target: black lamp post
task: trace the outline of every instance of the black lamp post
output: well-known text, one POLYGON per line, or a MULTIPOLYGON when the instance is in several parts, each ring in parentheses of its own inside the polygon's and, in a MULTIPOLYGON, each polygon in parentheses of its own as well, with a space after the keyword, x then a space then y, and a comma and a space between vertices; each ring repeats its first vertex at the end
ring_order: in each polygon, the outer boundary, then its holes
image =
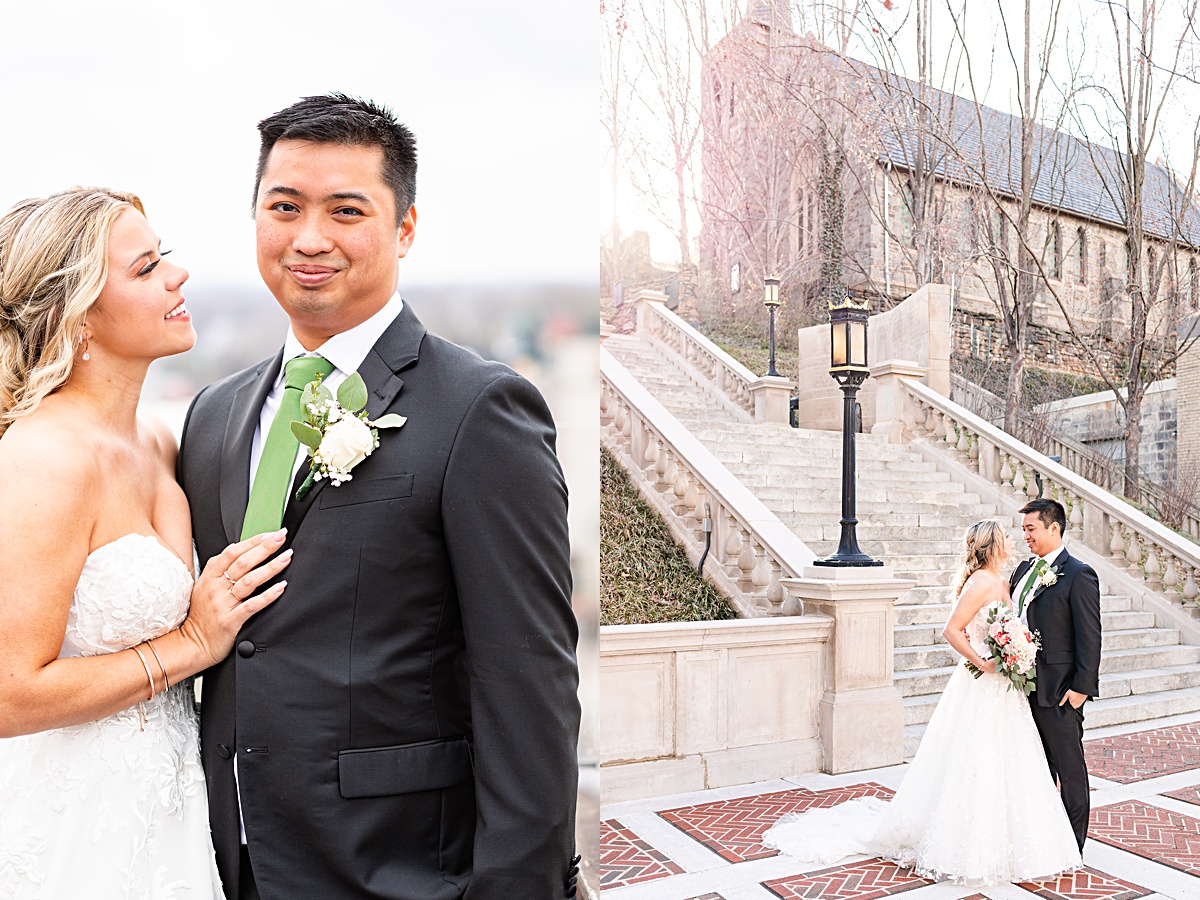
POLYGON ((770 316, 769 337, 769 369, 766 376, 779 377, 775 364, 775 318, 776 310, 782 305, 779 296, 779 278, 775 276, 769 276, 764 279, 764 299, 763 304, 769 311, 770 316))
POLYGON ((814 561, 816 565, 833 566, 882 566, 882 562, 873 559, 861 551, 857 543, 855 508, 855 472, 856 393, 869 374, 867 366, 867 322, 869 313, 867 300, 857 303, 848 296, 839 304, 830 303, 831 341, 831 360, 830 373, 839 384, 844 395, 843 430, 842 503, 841 533, 838 550, 830 557, 814 561))

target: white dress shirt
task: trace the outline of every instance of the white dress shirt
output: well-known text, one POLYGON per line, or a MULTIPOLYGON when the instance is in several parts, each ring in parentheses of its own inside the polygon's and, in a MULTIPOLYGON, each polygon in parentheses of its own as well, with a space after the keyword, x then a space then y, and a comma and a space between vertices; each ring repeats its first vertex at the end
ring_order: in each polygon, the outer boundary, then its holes
MULTIPOLYGON (((334 391, 345 379, 358 370, 367 355, 404 307, 402 298, 397 292, 379 311, 357 326, 331 337, 315 351, 307 351, 299 342, 290 326, 285 341, 282 363, 271 391, 264 402, 252 444, 250 462, 250 484, 252 486, 262 452, 262 446, 282 401, 285 384, 284 368, 289 360, 305 356, 321 356, 334 365, 333 371, 321 382, 334 391)), ((293 474, 308 457, 308 448, 300 444, 293 474)))
MULTIPOLYGON (((1014 604, 1020 595, 1026 583, 1032 575, 1033 563, 1018 582, 1012 594, 1014 604)), ((1050 568, 1055 560, 1066 549, 1062 545, 1041 558, 1046 561, 1046 571, 1050 568)), ((1028 627, 1027 614, 1032 601, 1032 595, 1037 588, 1033 588, 1025 599, 1025 603, 1020 616, 1022 623, 1028 627)))
MULTIPOLYGON (((250 483, 251 487, 261 458, 263 444, 282 401, 285 384, 285 365, 292 359, 304 356, 321 356, 334 365, 334 370, 321 382, 334 391, 345 379, 358 370, 367 355, 403 309, 403 299, 396 292, 379 311, 360 324, 344 332, 334 335, 314 351, 307 351, 299 342, 290 326, 285 341, 282 362, 271 391, 264 402, 251 447, 250 468, 250 483)), ((293 475, 308 458, 308 447, 299 445, 293 475)), ((247 840, 242 816, 239 790, 239 818, 242 844, 246 844, 247 840)), ((238 779, 237 754, 235 751, 234 762, 235 786, 238 779)))

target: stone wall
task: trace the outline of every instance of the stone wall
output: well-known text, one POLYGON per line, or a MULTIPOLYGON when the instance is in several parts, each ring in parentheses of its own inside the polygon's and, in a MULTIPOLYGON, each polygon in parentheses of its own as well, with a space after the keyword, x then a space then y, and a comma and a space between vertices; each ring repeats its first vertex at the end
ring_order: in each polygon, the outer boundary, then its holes
MULTIPOLYGON (((950 347, 949 318, 949 287, 930 283, 902 303, 888 311, 871 315, 868 326, 868 362, 872 369, 890 361, 910 363, 928 371, 922 381, 946 397, 950 392, 949 352, 950 347)), ((800 427, 833 430, 842 428, 842 392, 828 372, 830 355, 830 325, 823 324, 798 330, 799 369, 798 387, 800 427)), ((868 378, 857 396, 862 409, 863 431, 870 431, 877 421, 876 407, 877 387, 875 379, 868 378)))
MULTIPOLYGON (((1177 375, 1177 449, 1179 470, 1183 473, 1200 473, 1200 344, 1194 344, 1179 359, 1176 365, 1177 375)), ((1180 342, 1193 339, 1200 330, 1200 313, 1186 318, 1179 329, 1180 342)))
MULTIPOLYGON (((1125 457, 1124 437, 1125 413, 1112 391, 1105 391, 1043 405, 1040 410, 1048 414, 1049 423, 1054 432, 1083 443, 1106 456, 1123 462, 1125 457)), ((1142 403, 1141 443, 1139 451, 1139 466, 1147 477, 1160 484, 1166 484, 1174 471, 1176 456, 1177 398, 1177 380, 1173 378, 1159 381, 1149 387, 1142 403)))

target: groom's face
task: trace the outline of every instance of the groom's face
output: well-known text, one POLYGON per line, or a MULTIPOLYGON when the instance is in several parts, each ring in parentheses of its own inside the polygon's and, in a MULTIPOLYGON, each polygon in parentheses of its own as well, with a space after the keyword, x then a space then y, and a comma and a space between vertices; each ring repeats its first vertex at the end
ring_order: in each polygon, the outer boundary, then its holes
POLYGON ((415 227, 415 209, 397 219, 394 195, 382 176, 383 155, 380 148, 282 139, 272 148, 261 181, 255 212, 258 265, 264 281, 286 312, 301 343, 312 350, 333 335, 353 328, 383 307, 396 289, 398 262, 411 245, 415 227))
POLYGON ((1062 542, 1057 523, 1047 527, 1038 513, 1032 512, 1023 515, 1022 529, 1025 541, 1031 552, 1037 556, 1044 556, 1056 549, 1062 542))

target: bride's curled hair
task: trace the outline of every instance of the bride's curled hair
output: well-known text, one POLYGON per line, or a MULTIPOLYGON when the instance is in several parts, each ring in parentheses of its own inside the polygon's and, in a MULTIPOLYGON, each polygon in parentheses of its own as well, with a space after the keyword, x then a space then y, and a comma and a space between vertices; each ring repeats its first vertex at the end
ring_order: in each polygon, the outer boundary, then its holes
POLYGON ((964 538, 964 557, 955 579, 953 594, 957 598, 967 580, 974 572, 1000 561, 1001 556, 1004 552, 1006 530, 998 520, 988 519, 973 524, 967 528, 964 538))
POLYGON ((97 188, 76 187, 47 197, 20 201, 0 218, 0 437, 14 421, 32 412, 43 399, 68 381, 87 313, 99 296, 108 274, 108 246, 112 225, 120 213, 129 207, 145 212, 136 195, 97 188))

